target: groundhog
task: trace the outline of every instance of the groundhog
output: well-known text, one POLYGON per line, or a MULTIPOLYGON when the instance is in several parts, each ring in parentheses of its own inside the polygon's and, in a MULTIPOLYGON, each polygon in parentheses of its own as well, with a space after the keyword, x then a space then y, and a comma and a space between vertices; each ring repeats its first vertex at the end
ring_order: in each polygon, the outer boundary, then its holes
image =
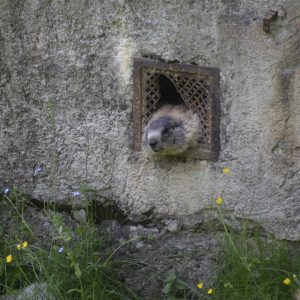
POLYGON ((149 153, 152 154, 164 156, 175 156, 183 153, 187 150, 195 147, 199 141, 200 137, 200 122, 199 117, 185 106, 183 105, 166 105, 157 111, 152 117, 145 128, 143 136, 143 149, 149 153))

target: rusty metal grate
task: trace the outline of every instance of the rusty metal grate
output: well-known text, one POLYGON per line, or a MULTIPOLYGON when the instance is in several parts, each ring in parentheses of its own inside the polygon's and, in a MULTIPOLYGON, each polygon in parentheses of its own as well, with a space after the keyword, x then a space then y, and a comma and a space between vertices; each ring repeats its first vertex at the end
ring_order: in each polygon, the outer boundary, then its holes
POLYGON ((162 105, 171 103, 162 98, 161 92, 160 79, 162 75, 170 81, 180 96, 182 103, 198 115, 201 123, 201 130, 202 134, 199 138, 199 148, 188 151, 185 155, 188 157, 211 160, 216 160, 218 156, 219 148, 219 70, 215 68, 201 67, 193 65, 181 64, 169 64, 149 59, 134 59, 134 73, 133 73, 134 87, 133 118, 134 130, 133 136, 134 140, 133 147, 136 151, 141 149, 142 131, 154 112, 162 105))

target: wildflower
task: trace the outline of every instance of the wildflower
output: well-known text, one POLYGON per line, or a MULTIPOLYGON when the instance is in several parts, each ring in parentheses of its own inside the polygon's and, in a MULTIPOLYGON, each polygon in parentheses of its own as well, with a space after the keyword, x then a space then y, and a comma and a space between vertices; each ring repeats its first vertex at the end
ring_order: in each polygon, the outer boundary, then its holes
POLYGON ((42 172, 42 168, 41 167, 37 167, 34 171, 34 174, 37 175, 41 173, 42 172))
POLYGON ((297 275, 295 274, 292 275, 293 279, 297 279, 297 275))
POLYGON ((283 280, 283 284, 286 285, 290 285, 291 283, 291 279, 290 278, 286 278, 283 280))
POLYGON ((6 263, 11 263, 13 259, 12 255, 8 255, 6 258, 6 263))
POLYGON ((224 168, 223 169, 223 173, 226 175, 230 173, 230 168, 226 167, 224 168))
POLYGON ((60 247, 58 250, 59 255, 60 254, 64 252, 64 247, 60 247))
POLYGON ((209 295, 213 294, 213 289, 211 288, 209 288, 207 292, 209 295))
POLYGON ((19 250, 20 251, 23 247, 23 249, 28 247, 28 242, 26 241, 22 242, 24 243, 18 244, 16 246, 17 250, 19 250))
POLYGON ((223 203, 223 198, 222 197, 218 197, 216 200, 217 205, 222 205, 223 203))
POLYGON ((226 175, 230 173, 230 168, 226 167, 224 168, 223 169, 223 173, 226 175))
POLYGON ((198 290, 199 289, 202 289, 204 285, 202 282, 199 282, 197 285, 198 290))
POLYGON ((3 191, 5 195, 9 194, 10 193, 10 189, 8 188, 4 188, 4 190, 3 191))
POLYGON ((81 192, 77 191, 75 191, 72 193, 74 197, 82 195, 81 194, 81 192))

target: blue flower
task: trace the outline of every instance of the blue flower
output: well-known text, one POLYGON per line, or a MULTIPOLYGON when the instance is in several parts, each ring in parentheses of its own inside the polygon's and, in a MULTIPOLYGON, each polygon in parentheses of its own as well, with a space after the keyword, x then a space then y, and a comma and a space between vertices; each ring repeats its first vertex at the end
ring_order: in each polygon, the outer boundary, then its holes
POLYGON ((5 195, 9 194, 11 190, 8 188, 4 188, 3 192, 5 195))
POLYGON ((37 175, 41 173, 42 172, 42 168, 41 167, 37 167, 34 171, 34 174, 37 175))
POLYGON ((74 197, 82 195, 81 194, 81 192, 79 191, 76 191, 72 192, 72 193, 74 197))
POLYGON ((60 247, 58 250, 59 255, 60 254, 64 252, 64 247, 60 247))

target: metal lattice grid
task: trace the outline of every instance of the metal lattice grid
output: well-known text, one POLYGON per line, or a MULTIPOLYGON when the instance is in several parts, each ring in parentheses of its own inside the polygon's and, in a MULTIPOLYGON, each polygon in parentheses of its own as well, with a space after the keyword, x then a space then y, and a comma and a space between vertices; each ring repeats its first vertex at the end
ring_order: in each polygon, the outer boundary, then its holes
POLYGON ((162 75, 169 79, 180 96, 184 104, 195 113, 198 115, 201 125, 201 135, 199 138, 199 147, 194 151, 186 154, 188 156, 203 159, 215 160, 218 156, 219 142, 218 131, 219 117, 218 101, 219 87, 219 79, 218 70, 214 68, 204 68, 193 65, 173 64, 167 64, 147 59, 137 59, 134 65, 134 78, 135 94, 133 110, 134 122, 134 149, 140 150, 141 137, 143 129, 153 114, 160 106, 169 103, 161 103, 160 83, 159 79, 162 75))
POLYGON ((201 135, 199 138, 200 142, 204 144, 209 143, 211 134, 210 133, 210 105, 212 100, 209 91, 208 86, 205 81, 192 75, 184 74, 171 74, 168 76, 181 96, 183 100, 187 107, 197 114, 200 120, 201 126, 201 135))
POLYGON ((143 101, 143 125, 144 127, 151 117, 153 113, 157 108, 160 98, 161 97, 159 87, 158 89, 159 83, 159 78, 160 74, 156 72, 151 72, 151 70, 146 70, 143 72, 144 82, 145 83, 144 90, 144 95, 145 101, 143 101))

